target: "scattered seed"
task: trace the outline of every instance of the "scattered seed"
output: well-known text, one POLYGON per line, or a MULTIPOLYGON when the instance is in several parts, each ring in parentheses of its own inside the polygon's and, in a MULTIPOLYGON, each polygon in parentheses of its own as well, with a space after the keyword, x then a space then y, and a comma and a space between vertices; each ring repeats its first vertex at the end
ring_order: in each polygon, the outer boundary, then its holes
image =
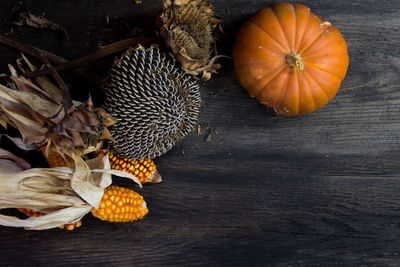
POLYGON ((212 140, 212 133, 210 132, 208 132, 205 137, 204 140, 204 141, 209 142, 213 141, 212 140))

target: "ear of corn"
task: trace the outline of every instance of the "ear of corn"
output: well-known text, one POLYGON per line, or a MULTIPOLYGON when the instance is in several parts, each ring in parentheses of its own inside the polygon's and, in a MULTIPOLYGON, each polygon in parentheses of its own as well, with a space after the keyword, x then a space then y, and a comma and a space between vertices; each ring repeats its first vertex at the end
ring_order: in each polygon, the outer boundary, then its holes
MULTIPOLYGON (((30 209, 18 208, 18 210, 26 215, 26 216, 31 217, 39 217, 45 215, 44 213, 41 213, 30 209)), ((75 228, 79 228, 82 224, 81 221, 79 221, 77 222, 72 224, 68 224, 58 227, 61 229, 74 230, 75 228)))
POLYGON ((51 168, 54 167, 61 167, 73 165, 74 163, 73 159, 65 154, 64 153, 64 157, 52 150, 49 151, 47 155, 46 154, 45 148, 44 146, 41 150, 43 155, 51 168))
POLYGON ((99 150, 94 153, 96 157, 97 156, 102 156, 108 153, 109 157, 110 163, 111 168, 129 173, 135 176, 139 179, 141 183, 158 183, 162 181, 161 177, 158 172, 154 163, 152 159, 143 159, 141 160, 125 158, 119 155, 112 154, 105 150, 99 150))
MULTIPOLYGON (((127 222, 142 219, 148 212, 147 206, 142 196, 130 189, 114 186, 109 186, 104 190, 104 194, 101 201, 98 209, 93 208, 92 215, 104 221, 117 222, 127 222)), ((162 180, 156 169, 154 162, 151 160, 133 160, 121 157, 117 155, 110 154, 105 150, 100 150, 95 152, 95 156, 102 156, 108 153, 110 161, 110 165, 114 169, 127 172, 136 176, 142 183, 151 182, 158 182, 162 180)), ((48 162, 50 167, 61 167, 74 164, 73 159, 65 155, 65 159, 55 152, 50 151, 47 157, 43 148, 42 152, 48 162)), ((39 217, 46 214, 29 209, 19 208, 18 210, 29 217, 39 217)), ((73 224, 67 224, 58 228, 72 230, 82 225, 81 220, 73 224)))
POLYGON ((132 190, 126 188, 114 186, 110 186, 105 189, 100 205, 98 209, 93 209, 92 212, 93 216, 105 221, 116 222, 127 222, 142 219, 148 212, 147 208, 146 203, 140 195, 132 190))
MULTIPOLYGON (((141 219, 148 213, 148 209, 146 203, 140 195, 134 191, 126 188, 114 186, 109 186, 104 190, 104 194, 101 201, 98 209, 94 208, 92 211, 93 216, 104 221, 117 222, 128 222, 141 219)), ((45 214, 28 209, 21 209, 20 207, 19 211, 30 217, 37 217, 42 216, 45 214)), ((81 227, 81 221, 73 224, 67 224, 58 228, 72 230, 76 227, 81 227)))

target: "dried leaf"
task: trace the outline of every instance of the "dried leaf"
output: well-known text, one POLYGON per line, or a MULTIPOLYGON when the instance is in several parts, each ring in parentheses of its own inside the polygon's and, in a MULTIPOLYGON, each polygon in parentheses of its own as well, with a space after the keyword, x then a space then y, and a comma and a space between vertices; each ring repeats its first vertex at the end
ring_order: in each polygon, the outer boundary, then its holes
POLYGON ((18 91, 26 91, 31 92, 41 97, 50 102, 52 102, 57 105, 57 102, 48 94, 43 90, 32 83, 32 82, 25 78, 17 74, 15 69, 10 65, 9 64, 9 68, 11 73, 11 77, 12 81, 17 85, 18 91))
POLYGON ((0 117, 0 125, 7 130, 7 120, 5 119, 1 116, 0 117))
MULTIPOLYGON (((63 96, 63 94, 61 90, 46 77, 44 76, 37 76, 39 77, 35 77, 35 80, 40 87, 53 99, 59 104, 62 104, 63 96)), ((38 68, 30 62, 28 58, 22 53, 22 57, 24 61, 30 70, 30 71, 34 71, 38 70, 38 68)))
MULTIPOLYGON (((93 170, 93 180, 95 184, 96 185, 101 188, 104 189, 109 186, 111 185, 112 181, 111 173, 105 173, 96 171, 104 169, 107 170, 111 170, 110 162, 108 157, 104 157, 99 159, 97 158, 92 159, 85 162, 90 169, 93 170)), ((140 188, 141 187, 141 183, 139 183, 140 188)))
MULTIPOLYGON (((11 74, 11 82, 6 86, 0 84, 0 123, 4 126, 11 125, 19 130, 22 136, 24 150, 34 145, 38 148, 47 144, 46 151, 52 150, 60 154, 69 153, 78 149, 85 152, 87 146, 97 146, 97 143, 103 142, 99 138, 112 140, 111 136, 107 134, 107 126, 116 123, 114 119, 100 108, 94 108, 91 98, 84 102, 73 101, 73 105, 66 110, 63 104, 63 93, 52 83, 47 78, 43 77, 37 81, 41 88, 34 84, 30 80, 18 75, 17 71, 10 65, 9 67, 11 74)), ((37 68, 22 54, 22 59, 18 60, 18 65, 21 70, 25 72, 24 63, 32 70, 37 68)))
POLYGON ((16 163, 15 165, 16 165, 22 169, 22 170, 31 168, 30 164, 21 158, 8 151, 4 149, 0 148, 0 159, 5 160, 9 160, 16 163))
POLYGON ((113 125, 118 121, 114 118, 109 114, 104 111, 104 109, 100 108, 96 108, 96 112, 98 115, 102 120, 103 125, 107 127, 108 127, 113 125))
POLYGON ((40 144, 44 141, 43 136, 44 135, 46 130, 44 128, 40 128, 38 123, 32 120, 30 120, 25 117, 13 112, 13 111, 9 110, 3 106, 2 105, 2 110, 6 112, 10 115, 9 119, 18 129, 20 133, 25 144, 40 144))
POLYGON ((81 205, 83 206, 71 207, 67 208, 48 213, 43 216, 39 217, 31 217, 27 219, 20 219, 14 216, 10 216, 0 215, 0 225, 12 227, 23 227, 29 230, 42 230, 54 228, 58 227, 62 225, 67 224, 66 222, 79 221, 82 217, 91 211, 92 207, 87 205, 81 205), (72 219, 70 218, 76 218, 72 221, 69 221, 72 219))
POLYGON ((54 103, 48 101, 44 99, 36 94, 26 91, 17 91, 9 89, 6 87, 1 87, 0 89, 10 96, 27 106, 31 109, 45 118, 53 117, 58 114, 52 121, 57 122, 57 117, 62 117, 63 113, 60 113, 61 105, 54 103))
MULTIPOLYGON (((96 114, 91 110, 85 109, 87 110, 83 109, 73 113, 81 122, 82 123, 86 125, 91 126, 93 127, 98 125, 99 123, 98 119, 96 118, 96 114)), ((78 108, 79 110, 79 107, 78 108)))
POLYGON ((25 105, 16 99, 14 101, 10 101, 4 98, 1 98, 2 93, 0 88, 0 103, 1 109, 3 116, 3 118, 8 120, 12 118, 10 117, 20 116, 24 117, 31 121, 36 121, 37 124, 42 124, 44 121, 44 117, 34 112, 25 105))
POLYGON ((70 136, 72 136, 72 138, 73 142, 72 142, 75 146, 79 146, 80 147, 85 145, 81 137, 80 133, 79 133, 75 131, 70 131, 70 136))
POLYGON ((102 133, 101 134, 98 138, 100 140, 112 140, 110 141, 115 142, 115 140, 112 136, 110 132, 107 128, 104 128, 102 133))
POLYGON ((84 132, 93 133, 93 131, 90 126, 81 121, 77 112, 73 112, 75 113, 69 114, 67 115, 63 121, 63 124, 66 129, 68 129, 80 132, 84 132))
POLYGON ((56 31, 61 31, 65 36, 68 41, 69 37, 66 30, 62 27, 47 19, 43 17, 43 15, 39 17, 34 15, 29 12, 27 13, 20 13, 20 20, 17 22, 15 22, 16 25, 21 26, 27 25, 28 26, 36 28, 41 28, 48 29, 56 31))
MULTIPOLYGON (((94 182, 93 176, 89 167, 83 160, 82 158, 73 153, 72 157, 75 163, 75 171, 73 176, 71 180, 71 186, 74 191, 88 203, 94 207, 98 208, 103 194, 104 193, 103 188, 98 187, 94 182)), ((111 183, 111 177, 109 180, 109 186, 111 183)))
POLYGON ((0 139, 3 136, 7 137, 10 141, 11 141, 19 148, 23 150, 32 150, 36 148, 36 146, 32 144, 26 144, 24 143, 22 138, 15 138, 10 136, 6 134, 0 134, 0 139))

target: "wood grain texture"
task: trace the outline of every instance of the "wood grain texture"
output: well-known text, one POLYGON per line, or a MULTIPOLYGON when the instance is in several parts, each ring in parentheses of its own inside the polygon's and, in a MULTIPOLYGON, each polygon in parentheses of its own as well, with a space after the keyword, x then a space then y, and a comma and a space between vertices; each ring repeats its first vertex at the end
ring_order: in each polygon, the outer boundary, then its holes
MULTIPOLYGON (((208 83, 202 83, 202 96, 206 103, 202 108, 199 123, 215 129, 217 133, 207 138, 205 130, 200 136, 194 132, 165 155, 155 160, 164 180, 162 184, 146 186, 140 192, 149 204, 150 214, 140 223, 115 224, 102 222, 88 215, 84 218, 82 228, 72 232, 53 230, 36 232, 0 227, 0 265, 71 265, 170 266, 194 265, 251 266, 398 266, 400 262, 400 124, 399 120, 400 108, 400 2, 396 0, 379 1, 363 0, 303 0, 313 12, 327 19, 341 31, 349 47, 350 64, 348 73, 336 97, 324 108, 312 114, 290 118, 279 117, 253 99, 237 84, 231 60, 221 59, 223 67, 208 83)), ((16 6, 16 1, 2 0, 0 4, 0 29, 7 33, 13 27, 13 36, 69 59, 85 55, 99 46, 124 38, 134 26, 142 28, 145 34, 154 34, 154 19, 161 6, 161 1, 145 0, 138 7, 132 0, 25 0, 16 6), (47 18, 67 28, 70 38, 67 43, 56 33, 24 27, 20 29, 10 24, 19 12, 28 10, 37 15, 45 12, 47 18), (109 14, 110 24, 104 24, 104 15, 109 14)), ((254 12, 273 1, 213 0, 216 10, 224 19, 223 29, 228 33, 222 36, 218 53, 230 55, 234 39, 239 26, 254 12)), ((65 72, 64 77, 77 98, 86 98, 87 94, 75 89, 83 87, 95 95, 96 89, 91 83, 85 83, 72 74, 65 72)), ((19 55, 15 51, 0 47, 0 71, 6 71, 6 63, 12 62, 19 55)), ((112 58, 92 64, 91 69, 104 73, 110 65, 112 58)), ((131 183, 116 178, 117 184, 133 187, 131 183)))

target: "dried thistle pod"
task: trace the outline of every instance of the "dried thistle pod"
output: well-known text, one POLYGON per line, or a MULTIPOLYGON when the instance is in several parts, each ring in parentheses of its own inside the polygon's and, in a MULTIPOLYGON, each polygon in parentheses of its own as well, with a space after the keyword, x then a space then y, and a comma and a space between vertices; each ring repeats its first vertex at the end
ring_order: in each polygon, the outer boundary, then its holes
POLYGON ((105 101, 102 106, 108 113, 116 119, 117 123, 110 127, 110 133, 114 140, 110 148, 111 152, 127 158, 136 159, 153 158, 166 152, 193 129, 197 121, 200 105, 200 95, 199 86, 195 80, 175 65, 175 61, 170 59, 155 46, 145 49, 142 45, 125 52, 123 56, 114 63, 104 87, 105 95, 105 101))
POLYGON ((211 78, 211 73, 215 73, 221 66, 214 61, 220 56, 215 55, 211 59, 215 44, 215 38, 213 32, 216 27, 222 22, 213 10, 212 4, 205 0, 164 0, 163 10, 160 16, 160 33, 163 37, 177 59, 181 64, 186 73, 193 75, 202 74, 202 79, 207 80, 211 78))

